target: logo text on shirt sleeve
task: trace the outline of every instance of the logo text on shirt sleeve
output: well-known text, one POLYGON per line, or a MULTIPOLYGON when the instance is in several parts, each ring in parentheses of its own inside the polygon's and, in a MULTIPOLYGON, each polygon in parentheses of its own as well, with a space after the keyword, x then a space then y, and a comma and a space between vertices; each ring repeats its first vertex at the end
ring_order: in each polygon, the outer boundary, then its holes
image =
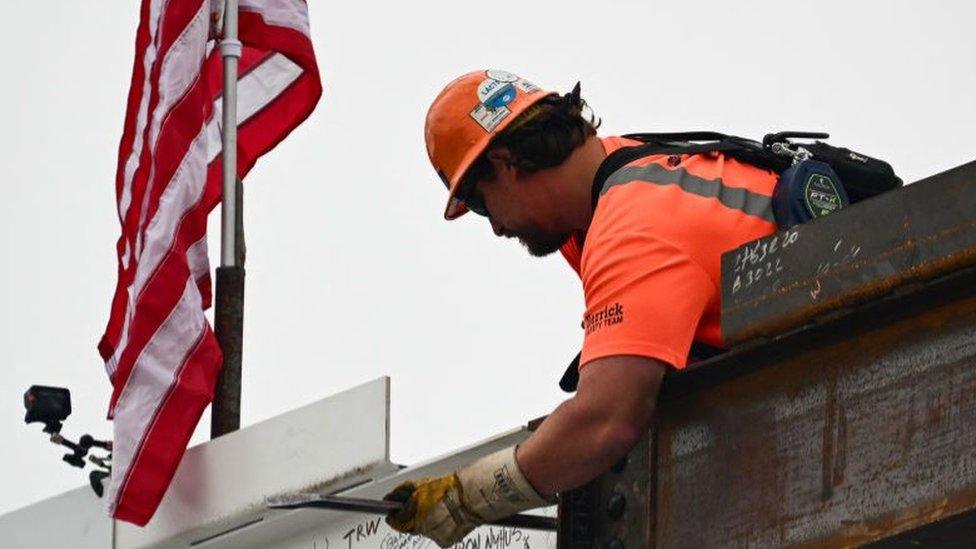
POLYGON ((618 302, 591 313, 584 316, 584 327, 586 335, 592 333, 604 327, 618 324, 623 322, 624 318, 624 307, 618 302))

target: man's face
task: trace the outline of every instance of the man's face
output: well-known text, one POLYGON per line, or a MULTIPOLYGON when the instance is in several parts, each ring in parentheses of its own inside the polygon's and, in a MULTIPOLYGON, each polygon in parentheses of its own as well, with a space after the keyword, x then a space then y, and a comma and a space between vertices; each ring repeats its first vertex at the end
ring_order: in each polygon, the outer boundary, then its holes
POLYGON ((474 186, 472 193, 485 205, 494 234, 500 236, 517 238, 533 256, 540 257, 548 255, 558 250, 572 234, 567 230, 560 230, 554 210, 555 204, 548 192, 544 174, 532 174, 530 181, 518 176, 518 169, 502 165, 502 169, 496 169, 495 177, 483 179, 474 186))

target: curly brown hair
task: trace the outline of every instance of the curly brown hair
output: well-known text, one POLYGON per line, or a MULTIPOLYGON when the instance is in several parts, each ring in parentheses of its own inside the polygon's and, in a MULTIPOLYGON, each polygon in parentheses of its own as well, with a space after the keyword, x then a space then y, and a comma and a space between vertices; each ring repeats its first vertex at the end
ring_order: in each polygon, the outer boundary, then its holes
POLYGON ((580 85, 578 82, 570 93, 562 95, 552 95, 540 100, 525 111, 494 138, 486 149, 475 161, 460 182, 462 195, 482 179, 494 177, 494 170, 487 156, 490 151, 500 148, 507 148, 512 156, 511 164, 523 171, 531 173, 556 166, 565 161, 575 149, 579 147, 590 137, 595 135, 600 123, 580 95, 580 85))

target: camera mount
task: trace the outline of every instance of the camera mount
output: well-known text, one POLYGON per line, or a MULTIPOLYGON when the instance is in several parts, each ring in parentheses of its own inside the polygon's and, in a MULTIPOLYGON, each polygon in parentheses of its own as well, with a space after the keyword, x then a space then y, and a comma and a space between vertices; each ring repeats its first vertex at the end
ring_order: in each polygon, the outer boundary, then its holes
POLYGON ((43 432, 49 434, 52 443, 68 448, 71 452, 65 454, 61 459, 73 467, 84 468, 87 460, 97 468, 89 473, 89 480, 92 488, 100 498, 103 494, 103 481, 111 475, 112 442, 99 440, 88 434, 82 435, 77 443, 72 441, 61 434, 63 423, 71 413, 70 391, 65 388, 33 385, 24 393, 24 404, 26 411, 25 420, 27 424, 38 422, 44 424, 43 432), (105 456, 88 455, 94 448, 108 452, 105 456))

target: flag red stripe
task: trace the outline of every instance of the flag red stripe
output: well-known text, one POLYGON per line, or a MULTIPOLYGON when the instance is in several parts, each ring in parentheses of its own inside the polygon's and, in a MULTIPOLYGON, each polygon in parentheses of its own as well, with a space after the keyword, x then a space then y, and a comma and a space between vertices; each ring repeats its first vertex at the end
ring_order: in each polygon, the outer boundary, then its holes
POLYGON ((209 272, 197 280, 197 288, 201 295, 202 308, 206 310, 212 306, 212 295, 211 290, 212 280, 209 272))
MULTIPOLYGON (((133 73, 130 85, 128 100, 128 105, 139 105, 142 96, 145 73, 144 65, 146 52, 150 41, 149 30, 149 18, 150 2, 143 2, 140 11, 140 23, 137 29, 135 42, 136 54, 133 64, 133 73)), ((119 199, 122 191, 124 175, 124 165, 132 149, 137 121, 138 109, 131 108, 127 110, 123 126, 123 134, 120 140, 116 182, 116 195, 119 199)))
POLYGON ((203 202, 198 200, 193 208, 185 213, 179 224, 175 240, 144 288, 136 302, 133 318, 129 330, 129 338, 119 360, 114 381, 114 389, 111 397, 110 408, 114 408, 120 395, 126 386, 130 374, 143 349, 166 319, 169 313, 179 301, 184 291, 184 284, 190 275, 185 255, 187 248, 204 236, 206 229, 206 214, 208 210, 203 202))
MULTIPOLYGON (((131 198, 129 207, 125 218, 123 231, 129 235, 129 248, 135 251, 135 242, 142 215, 141 205, 144 193, 148 190, 149 179, 151 175, 152 157, 155 145, 151 133, 154 121, 161 116, 156 112, 160 99, 161 73, 175 41, 204 4, 202 0, 169 0, 166 4, 166 10, 162 13, 159 25, 158 52, 153 68, 150 73, 150 95, 146 125, 143 129, 143 145, 138 166, 133 177, 130 190, 131 198)), ((131 282, 131 276, 139 259, 136 255, 128 272, 127 282, 131 282)))
MULTIPOLYGON (((272 51, 260 50, 244 46, 242 49, 242 54, 239 59, 238 72, 238 80, 242 79, 259 65, 263 61, 276 53, 272 51)), ((211 89, 214 90, 214 100, 219 101, 222 95, 222 59, 218 56, 214 56, 208 59, 208 63, 203 72, 205 76, 209 81, 211 89)))
POLYGON ((291 28, 266 24, 264 20, 259 13, 242 9, 239 14, 239 24, 241 36, 248 35, 247 47, 276 51, 283 54, 291 59, 297 64, 308 70, 310 74, 319 75, 309 37, 291 28))
MULTIPOLYGON (((153 145, 148 193, 139 223, 140 236, 145 237, 145 229, 156 212, 159 197, 171 181, 174 172, 181 162, 183 154, 197 134, 199 127, 210 115, 211 104, 208 100, 211 93, 207 86, 207 78, 202 78, 201 71, 207 57, 207 53, 201 42, 187 47, 187 42, 194 43, 195 34, 204 37, 208 29, 206 2, 203 2, 186 23, 194 25, 171 37, 169 32, 164 33, 164 39, 167 43, 166 58, 160 66, 170 65, 168 83, 170 88, 182 81, 188 83, 179 97, 172 93, 175 89, 169 89, 168 105, 158 127, 158 136, 153 145), (177 68, 179 62, 192 62, 192 78, 179 74, 177 68), (199 120, 201 105, 205 105, 203 119, 199 120)), ((150 124, 150 137, 153 128, 150 124)))
MULTIPOLYGON (((178 225, 167 251, 160 257, 156 266, 149 264, 139 265, 143 269, 154 269, 135 298, 136 307, 133 320, 130 326, 125 349, 119 359, 113 379, 115 387, 110 403, 110 409, 114 407, 141 349, 151 338, 182 293, 178 282, 186 279, 189 274, 185 256, 187 248, 205 235, 207 208, 198 202, 197 206, 187 211, 178 225), (143 295, 152 296, 154 300, 143 305, 143 295), (183 228, 189 218, 191 226, 183 228)), ((212 106, 205 79, 198 78, 167 118, 160 131, 159 143, 154 158, 156 165, 155 171, 161 181, 169 181, 168 185, 156 185, 150 197, 151 218, 157 214, 160 197, 169 186, 175 183, 171 180, 191 143, 203 130, 205 122, 211 114, 212 106)), ((181 212, 168 212, 164 215, 178 214, 181 212)), ((151 261, 150 257, 139 261, 151 261)))
MULTIPOLYGON (((121 200, 125 171, 125 164, 132 151, 135 134, 141 129, 137 127, 138 107, 142 99, 143 83, 145 76, 145 58, 150 41, 149 22, 151 1, 143 1, 140 11, 140 23, 137 29, 135 44, 136 53, 133 65, 133 71, 128 98, 129 107, 126 111, 122 137, 120 141, 116 180, 116 200, 121 200)), ((107 361, 112 354, 119 337, 126 305, 124 270, 122 258, 125 251, 126 235, 124 229, 124 221, 120 213, 119 221, 123 228, 116 245, 118 259, 117 266, 117 283, 110 311, 109 322, 105 333, 97 346, 102 359, 107 361)))
MULTIPOLYGON (((241 168, 245 173, 251 169, 262 151, 273 148, 288 135, 293 126, 280 123, 285 120, 296 120, 300 123, 311 114, 311 109, 306 107, 303 102, 276 101, 267 105, 240 127, 239 131, 242 141, 246 138, 248 143, 253 145, 253 149, 241 147, 240 159, 244 164, 241 168)), ((318 98, 321 93, 321 88, 317 80, 298 78, 280 97, 313 97, 318 98)), ((208 193, 207 199, 219 204, 219 194, 208 193)))
POLYGON ((178 380, 158 410, 153 422, 152 437, 144 437, 119 496, 115 518, 141 525, 146 524, 158 506, 178 466, 181 457, 203 412, 213 397, 214 383, 219 372, 220 350, 212 331, 208 325, 198 344, 180 369, 178 380))
MULTIPOLYGON (((139 227, 142 223, 143 210, 141 206, 143 201, 144 193, 148 191, 152 176, 153 155, 157 154, 155 148, 161 139, 154 139, 152 132, 156 121, 162 117, 167 117, 169 113, 158 113, 162 86, 168 86, 168 82, 161 82, 163 70, 167 65, 174 44, 206 2, 202 0, 168 0, 160 24, 158 54, 150 76, 151 90, 147 120, 143 133, 143 145, 138 165, 131 186, 131 200, 125 221, 126 231, 130 236, 129 246, 134 250, 139 227)), ((134 260, 138 261, 138 254, 134 260)), ((162 137, 161 131, 158 137, 162 137)))
MULTIPOLYGON (((179 380, 189 360, 204 343, 206 332, 210 327, 205 324, 198 333, 195 342, 182 359, 173 375, 174 383, 168 385, 165 392, 159 400, 163 403, 158 407, 150 411, 146 428, 138 434, 138 439, 134 446, 132 457, 129 467, 125 469, 120 479, 120 486, 118 490, 118 498, 122 499, 133 477, 134 472, 141 462, 152 461, 154 456, 151 454, 147 456, 143 454, 146 447, 147 436, 157 424, 160 414, 169 398, 179 386, 179 380)), ((139 498, 140 494, 137 494, 131 497, 139 498)))
POLYGON ((155 217, 159 208, 159 198, 173 181, 173 177, 183 160, 184 154, 212 114, 211 94, 205 79, 199 77, 187 92, 172 109, 161 129, 160 136, 153 160, 153 169, 157 183, 150 190, 146 215, 140 229, 144 239, 147 226, 155 217))
MULTIPOLYGON (((159 45, 149 79, 150 93, 145 126, 141 128, 142 138, 142 149, 138 164, 129 187, 129 207, 122 221, 122 235, 116 248, 120 258, 119 279, 113 303, 113 313, 118 309, 118 315, 113 314, 105 336, 99 345, 100 349, 112 348, 113 353, 118 344, 128 307, 127 290, 132 281, 138 265, 138 258, 135 245, 142 211, 142 198, 147 189, 154 144, 149 137, 160 95, 160 77, 165 61, 175 41, 204 4, 203 0, 170 0, 164 4, 165 10, 160 13, 156 40, 159 45), (128 246, 131 255, 128 268, 120 264, 128 246)), ((123 185, 125 159, 120 159, 117 185, 123 185)), ((129 104, 129 111, 138 111, 138 102, 129 104)), ((149 18, 147 5, 151 1, 145 1, 143 13, 149 18)), ((121 187, 118 192, 123 194, 121 187)))
MULTIPOLYGON (((260 111, 239 125, 238 172, 242 177, 250 171, 258 157, 274 147, 311 114, 322 93, 321 83, 308 37, 289 28, 266 25, 260 15, 254 12, 240 11, 239 20, 241 36, 248 36, 248 45, 257 48, 269 48, 272 43, 276 51, 285 55, 304 69, 302 75, 286 90, 260 111)), ((216 205, 219 201, 219 194, 207 192, 208 204, 216 205)))

